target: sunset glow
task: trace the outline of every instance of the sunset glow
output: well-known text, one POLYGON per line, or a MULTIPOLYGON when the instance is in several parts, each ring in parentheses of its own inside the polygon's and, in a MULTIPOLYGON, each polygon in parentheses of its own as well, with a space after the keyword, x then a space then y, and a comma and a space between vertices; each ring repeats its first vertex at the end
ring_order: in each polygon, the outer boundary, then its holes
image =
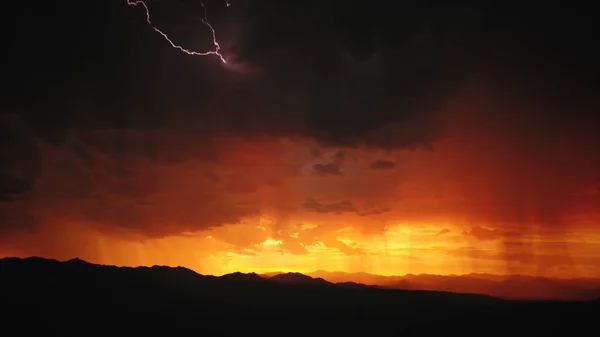
POLYGON ((2 245, 2 255, 37 255, 61 259, 79 257, 94 263, 124 265, 183 265, 200 273, 219 275, 237 271, 258 273, 330 271, 363 272, 382 275, 487 273, 492 274, 516 274, 564 278, 600 277, 600 233, 597 228, 599 191, 590 187, 594 178, 588 158, 567 148, 555 148, 544 157, 524 156, 526 152, 482 132, 471 136, 477 139, 451 137, 434 144, 432 149, 401 150, 384 152, 362 149, 320 148, 309 140, 224 138, 217 141, 217 159, 207 160, 197 157, 169 162, 175 143, 185 150, 194 148, 194 139, 166 133, 160 135, 164 145, 157 148, 157 157, 151 161, 142 157, 129 157, 123 161, 103 155, 100 147, 86 149, 98 160, 104 160, 101 171, 90 172, 95 177, 90 190, 105 195, 111 207, 104 210, 74 195, 82 182, 72 180, 77 174, 51 170, 67 164, 80 170, 85 169, 80 159, 66 152, 86 139, 108 140, 126 136, 129 143, 139 146, 155 135, 104 133, 74 136, 61 148, 45 148, 44 159, 49 164, 38 182, 38 189, 29 204, 41 225, 34 230, 14 232, 2 245), (570 156, 570 166, 545 166, 545 160, 559 155, 570 156), (124 164, 121 169, 136 173, 135 179, 113 170, 124 164), (579 174, 570 175, 570 167, 577 167, 579 174), (513 181, 521 181, 522 185, 509 187, 513 181))
POLYGON ((3 96, 0 114, 0 258, 37 256, 62 260, 78 257, 93 263, 126 266, 184 266, 202 274, 301 272, 346 272, 359 281, 361 272, 382 276, 417 274, 458 275, 476 274, 529 276, 567 279, 592 278, 600 286, 600 107, 591 68, 598 67, 589 27, 572 11, 580 27, 556 24, 560 19, 503 5, 407 4, 401 12, 384 3, 311 1, 239 1, 122 1, 58 1, 42 6, 23 3, 13 17, 17 28, 6 32, 10 45, 4 71, 10 83, 3 96))
MULTIPOLYGON (((320 241, 310 245, 302 245, 306 251, 300 254, 294 254, 285 250, 284 242, 268 237, 266 231, 259 229, 254 232, 266 237, 263 242, 243 248, 230 243, 228 239, 210 231, 164 238, 139 240, 101 234, 82 225, 72 225, 59 239, 69 239, 69 245, 51 248, 39 243, 35 249, 28 251, 6 248, 2 253, 6 256, 26 256, 34 254, 60 259, 68 259, 76 256, 94 263, 126 266, 153 265, 185 266, 200 273, 219 275, 238 271, 262 273, 277 272, 312 272, 317 270, 342 271, 351 273, 364 272, 381 275, 428 274, 444 275, 477 273, 504 274, 518 274, 564 278, 579 277, 598 277, 598 269, 600 237, 595 233, 570 234, 566 241, 563 234, 559 242, 547 237, 520 238, 520 243, 533 249, 522 253, 520 261, 506 259, 506 244, 502 241, 475 242, 460 232, 460 228, 443 236, 437 234, 452 226, 415 225, 408 231, 406 225, 391 226, 384 233, 365 236, 349 227, 340 234, 334 234, 327 240, 336 240, 353 249, 357 253, 344 253, 339 248, 327 246, 320 241), (556 246, 567 252, 567 256, 556 253, 556 246)), ((49 235, 42 232, 36 235, 24 235, 21 239, 33 242, 49 235)), ((218 231, 236 230, 236 225, 225 225, 218 231)))

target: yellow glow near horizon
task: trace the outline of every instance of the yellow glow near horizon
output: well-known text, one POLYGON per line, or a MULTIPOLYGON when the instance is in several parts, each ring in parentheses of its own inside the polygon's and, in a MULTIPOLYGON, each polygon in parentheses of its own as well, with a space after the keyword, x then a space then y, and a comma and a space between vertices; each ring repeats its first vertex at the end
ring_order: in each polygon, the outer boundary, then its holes
MULTIPOLYGON (((275 272, 311 272, 317 270, 352 272, 363 272, 382 275, 426 274, 466 274, 474 272, 498 274, 514 273, 531 274, 539 273, 541 264, 560 260, 571 264, 570 269, 547 267, 545 273, 552 276, 568 276, 574 272, 579 276, 597 275, 598 270, 591 266, 599 257, 600 237, 584 233, 563 237, 560 246, 564 250, 556 252, 551 238, 534 235, 522 238, 520 245, 530 250, 519 251, 515 248, 509 252, 505 243, 500 240, 475 240, 467 238, 460 230, 448 224, 425 224, 420 226, 410 225, 389 226, 383 233, 365 235, 349 227, 343 227, 329 236, 318 239, 310 244, 297 244, 306 251, 293 254, 283 249, 284 242, 267 235, 255 244, 242 245, 238 237, 227 236, 240 229, 234 225, 202 233, 143 240, 101 234, 86 227, 70 225, 65 233, 77 236, 78 240, 84 247, 75 247, 81 252, 76 256, 95 263, 129 266, 146 265, 157 265, 184 266, 203 274, 219 275, 238 271, 262 273, 275 272), (446 229, 443 235, 438 235, 442 229, 446 229), (564 256, 568 251, 570 260, 564 256)), ((53 246, 57 253, 43 255, 50 258, 65 259, 74 257, 67 251, 61 253, 58 246, 53 246)), ((29 253, 12 252, 7 250, 2 254, 21 255, 42 255, 35 252, 29 253)), ((245 228, 249 236, 263 233, 263 228, 254 233, 250 228, 245 228)))

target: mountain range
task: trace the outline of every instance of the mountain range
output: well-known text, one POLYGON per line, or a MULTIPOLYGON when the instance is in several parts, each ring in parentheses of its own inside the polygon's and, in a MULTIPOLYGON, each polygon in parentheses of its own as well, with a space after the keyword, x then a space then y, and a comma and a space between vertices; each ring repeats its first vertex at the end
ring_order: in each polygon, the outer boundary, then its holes
POLYGON ((234 273, 217 277, 198 274, 186 268, 157 266, 133 268, 97 265, 78 259, 63 262, 39 258, 0 258, 0 330, 9 336, 11 331, 19 331, 20 335, 31 333, 146 336, 163 335, 238 336, 242 334, 259 334, 263 336, 329 336, 333 335, 424 336, 446 334, 469 336, 482 334, 500 336, 516 332, 529 335, 554 335, 575 334, 594 328, 594 319, 600 311, 600 301, 522 301, 508 300, 486 295, 464 294, 440 291, 399 290, 386 286, 371 286, 350 282, 330 282, 322 278, 295 273, 286 273, 267 276, 254 274, 234 273))
POLYGON ((535 299, 589 300, 600 297, 600 279, 588 278, 582 278, 564 279, 516 275, 469 274, 461 275, 434 275, 428 274, 396 276, 384 276, 365 273, 353 273, 317 271, 308 274, 309 276, 324 279, 334 283, 353 282, 396 289, 415 290, 427 290, 485 294, 508 299, 520 299, 524 300, 535 299))
POLYGON ((274 272, 259 275, 268 279, 290 278, 290 274, 300 275, 332 283, 353 285, 364 287, 369 286, 392 289, 443 291, 461 293, 471 293, 484 294, 506 299, 527 300, 588 300, 600 297, 600 279, 590 278, 581 278, 565 279, 516 275, 498 275, 479 273, 460 275, 444 275, 422 274, 416 275, 410 274, 402 276, 387 276, 365 273, 330 272, 319 270, 305 274, 274 272))

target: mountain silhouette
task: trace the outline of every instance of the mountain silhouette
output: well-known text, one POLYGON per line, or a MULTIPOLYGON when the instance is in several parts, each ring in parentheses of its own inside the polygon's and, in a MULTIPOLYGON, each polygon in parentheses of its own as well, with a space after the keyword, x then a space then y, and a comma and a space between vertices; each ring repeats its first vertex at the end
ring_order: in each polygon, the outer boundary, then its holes
POLYGON ((221 279, 225 279, 233 281, 238 281, 257 282, 264 282, 265 278, 262 277, 255 273, 246 273, 236 272, 234 273, 226 274, 220 277, 221 279))
POLYGON ((591 278, 559 279, 518 275, 467 274, 463 275, 438 275, 424 274, 416 275, 410 274, 402 276, 385 276, 363 273, 328 272, 320 270, 307 274, 313 277, 319 277, 333 283, 353 282, 395 289, 445 291, 463 293, 475 293, 486 294, 507 299, 537 300, 590 300, 600 297, 600 280, 591 278))
POLYGON ((0 305, 3 309, 0 321, 4 335, 36 333, 69 335, 128 336, 235 336, 257 334, 263 336, 366 336, 436 336, 440 334, 470 336, 504 336, 510 333, 533 336, 577 335, 593 331, 600 306, 600 302, 536 301, 511 301, 484 295, 460 294, 447 292, 386 289, 352 283, 335 284, 324 280, 296 273, 281 274, 268 278, 253 274, 234 273, 219 277, 202 275, 181 267, 119 267, 93 264, 77 259, 62 262, 38 258, 0 258, 0 305))
POLYGON ((281 273, 283 274, 278 274, 268 278, 273 281, 286 284, 307 285, 331 285, 333 284, 321 278, 315 278, 299 273, 281 273))

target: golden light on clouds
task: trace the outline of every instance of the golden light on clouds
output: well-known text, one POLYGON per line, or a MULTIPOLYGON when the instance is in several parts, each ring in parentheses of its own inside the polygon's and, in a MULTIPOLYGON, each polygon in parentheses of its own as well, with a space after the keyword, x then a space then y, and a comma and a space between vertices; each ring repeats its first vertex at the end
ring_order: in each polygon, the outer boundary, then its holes
POLYGON ((489 273, 565 277, 600 276, 600 190, 597 179, 598 158, 589 148, 577 147, 577 134, 567 129, 549 146, 529 139, 535 118, 514 126, 510 121, 490 120, 482 112, 501 108, 490 103, 458 99, 447 108, 444 136, 427 147, 387 149, 356 147, 325 147, 306 137, 219 137, 208 141, 193 134, 162 131, 101 131, 70 134, 64 145, 41 144, 43 171, 36 181, 35 189, 17 203, 2 204, 3 212, 17 222, 29 219, 31 224, 5 233, 0 244, 0 255, 36 255, 61 259, 77 256, 96 263, 124 265, 182 265, 206 274, 222 274, 231 272, 328 271, 364 272, 384 275, 489 273))
MULTIPOLYGON (((428 274, 463 274, 474 273, 538 275, 564 278, 576 276, 598 276, 600 236, 584 233, 561 236, 560 241, 555 241, 549 236, 534 235, 530 237, 521 237, 515 243, 502 240, 480 240, 450 224, 439 224, 409 225, 403 224, 388 226, 383 233, 365 235, 350 226, 331 232, 315 241, 298 242, 296 247, 285 241, 269 236, 268 229, 243 225, 227 225, 199 232, 151 239, 125 238, 112 234, 104 234, 81 225, 68 225, 61 235, 51 234, 57 242, 53 245, 47 243, 48 232, 43 231, 19 237, 34 246, 24 251, 17 246, 3 251, 3 255, 26 255, 33 254, 60 259, 66 259, 76 256, 94 263, 124 265, 183 265, 204 274, 219 275, 238 271, 262 273, 277 272, 312 272, 317 270, 340 271, 355 273, 362 272, 383 275, 428 274), (523 248, 521 252, 513 247, 519 245, 523 248), (568 252, 570 256, 563 256, 560 252, 568 252)), ((298 238, 315 227, 309 227, 294 235, 298 238)))

